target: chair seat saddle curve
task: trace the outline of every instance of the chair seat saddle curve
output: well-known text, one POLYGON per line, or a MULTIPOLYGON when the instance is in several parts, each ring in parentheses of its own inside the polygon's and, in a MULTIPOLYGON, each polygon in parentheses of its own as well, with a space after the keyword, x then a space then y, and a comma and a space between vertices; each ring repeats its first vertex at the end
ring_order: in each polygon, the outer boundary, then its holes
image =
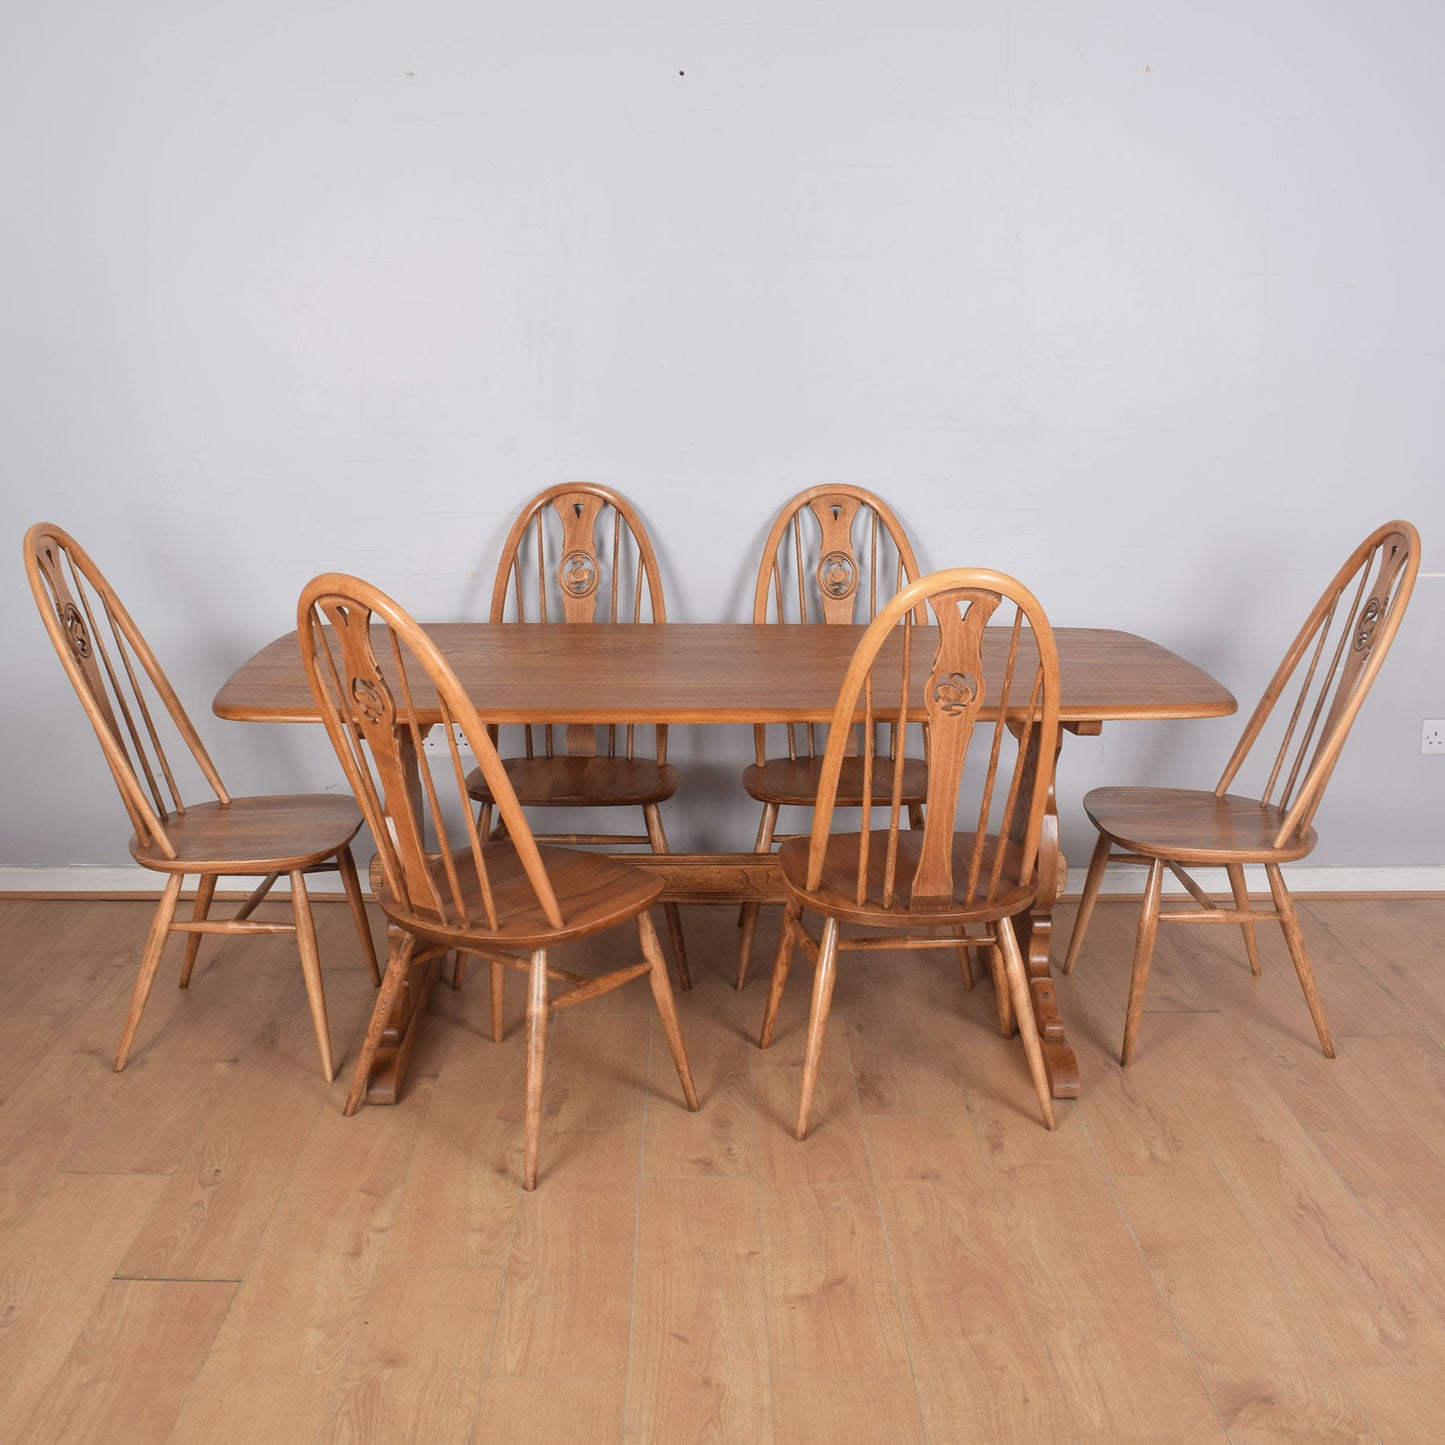
POLYGON ((1101 787, 1085 795, 1084 808, 1098 832, 1063 969, 1070 974, 1077 961, 1109 862, 1140 865, 1147 869, 1136 937, 1120 1062, 1127 1067, 1134 1055, 1158 928, 1163 923, 1230 923, 1240 926, 1251 971, 1261 973, 1254 925, 1272 919, 1279 923, 1322 1049, 1327 1058, 1335 1053, 1299 919, 1280 866, 1308 857, 1318 842, 1313 820, 1351 727, 1400 626, 1420 565, 1420 538, 1410 523, 1396 520, 1376 529, 1347 558, 1316 603, 1268 685, 1213 791, 1163 787, 1101 787), (1234 906, 1222 907, 1187 870, 1192 867, 1225 868, 1234 906), (1263 866, 1274 908, 1255 908, 1249 894, 1244 865, 1263 866), (1196 906, 1161 906, 1165 871, 1180 881, 1196 906), (1234 791, 1246 768, 1262 782, 1257 792, 1234 791))
POLYGON ((477 709, 431 639, 398 604, 374 587, 354 577, 327 573, 310 582, 298 601, 298 627, 303 663, 324 724, 378 847, 380 905, 388 921, 389 955, 380 993, 366 1032, 345 1112, 352 1115, 363 1100, 373 1061, 404 991, 440 954, 474 955, 491 965, 492 1040, 502 1042, 502 991, 506 968, 524 973, 528 985, 523 1184, 530 1191, 537 1183, 549 1017, 646 975, 688 1109, 699 1107, 666 968, 650 913, 663 884, 639 869, 604 855, 537 843, 477 709), (642 959, 602 973, 584 974, 555 966, 550 951, 632 921, 637 929, 642 959), (444 756, 417 772, 425 731, 412 704, 419 688, 436 698, 450 743, 444 756), (472 808, 474 793, 458 731, 474 759, 502 828, 492 837, 472 808))
POLYGON ((1043 1121, 1053 1128, 1050 1088, 1030 989, 1012 921, 1038 898, 1040 842, 1059 737, 1057 656, 1052 632, 1037 598, 1016 579, 984 568, 938 571, 904 588, 880 608, 856 649, 829 725, 810 835, 784 840, 777 855, 789 895, 759 1042, 764 1050, 771 1045, 793 956, 799 945, 816 965, 795 1134, 801 1140, 808 1128, 841 951, 864 949, 985 949, 999 994, 1011 1002, 1043 1121), (904 756, 877 745, 895 723, 902 730, 912 722, 927 723, 929 758, 923 815, 916 826, 905 827, 904 756), (856 742, 862 773, 860 829, 832 832, 841 779, 856 742), (880 653, 896 628, 904 629, 902 662, 885 663, 880 653), (914 635, 930 611, 938 628, 931 654, 914 635), (1008 646, 984 666, 984 633, 1006 636, 1008 646), (815 938, 803 924, 809 913, 822 917, 822 936, 815 938))
MULTIPOLYGON (((570 482, 544 489, 523 507, 504 542, 494 582, 489 618, 490 622, 665 623, 666 613, 661 573, 650 538, 636 510, 620 493, 594 483, 570 482)), ((536 839, 573 845, 646 845, 655 853, 669 852, 660 806, 672 797, 680 783, 680 770, 667 762, 667 728, 655 727, 653 756, 637 751, 639 727, 607 724, 529 725, 521 729, 525 755, 504 757, 501 762, 510 786, 523 808, 591 809, 633 807, 643 810, 643 833, 566 832, 535 833, 536 839)), ((495 800, 488 780, 478 768, 467 779, 484 834, 492 831, 495 800)), ((690 985, 680 914, 675 903, 663 905, 682 988, 690 985)))
POLYGON ((173 932, 189 935, 180 973, 180 987, 189 986, 202 935, 295 932, 324 1077, 330 1082, 335 1073, 315 931, 305 878, 314 872, 339 871, 373 982, 380 984, 379 966, 350 845, 363 820, 353 801, 328 795, 231 797, 159 663, 128 612, 89 555, 61 528, 42 522, 29 529, 23 546, 27 576, 47 631, 94 730, 134 828, 129 850, 139 865, 168 877, 149 931, 115 1061, 117 1072, 127 1063, 167 941, 173 932), (236 915, 214 919, 210 912, 221 876, 261 879, 236 915), (251 916, 283 874, 290 881, 292 921, 258 921, 251 916), (215 801, 185 803, 177 777, 183 749, 215 801), (190 918, 175 917, 186 877, 199 880, 190 918))
MULTIPOLYGON (((920 575, 913 548, 898 518, 881 498, 858 486, 825 483, 799 492, 783 506, 764 541, 754 595, 753 622, 762 625, 779 622, 861 623, 873 620, 881 604, 920 575)), ((822 758, 820 730, 805 722, 770 730, 782 734, 787 754, 771 753, 769 727, 754 726, 755 761, 742 772, 743 789, 763 806, 754 851, 765 854, 785 836, 776 831, 781 807, 811 807, 817 792, 822 758)), ((927 764, 919 757, 904 762, 901 799, 914 825, 919 824, 927 787, 927 764)), ((837 787, 837 806, 858 807, 864 799, 865 783, 857 754, 844 757, 837 787)), ((758 903, 746 903, 740 911, 741 938, 734 987, 745 987, 758 915, 758 903)), ((875 781, 872 803, 885 805, 889 798, 875 781)), ((894 740, 901 751, 907 740, 899 733, 894 740)))

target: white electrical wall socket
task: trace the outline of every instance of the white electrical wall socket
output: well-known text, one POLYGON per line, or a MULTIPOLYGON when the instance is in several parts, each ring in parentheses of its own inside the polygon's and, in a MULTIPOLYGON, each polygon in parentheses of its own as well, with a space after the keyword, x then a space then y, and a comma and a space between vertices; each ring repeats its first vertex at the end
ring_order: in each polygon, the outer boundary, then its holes
POLYGON ((1425 719, 1422 726, 1421 755, 1439 754, 1445 755, 1445 719, 1425 719))
MULTIPOLYGON (((424 739, 423 748, 426 755, 439 756, 449 756, 450 752, 446 731, 441 724, 432 727, 424 739)), ((472 757, 472 752, 459 726, 453 725, 459 753, 465 758, 472 757)))

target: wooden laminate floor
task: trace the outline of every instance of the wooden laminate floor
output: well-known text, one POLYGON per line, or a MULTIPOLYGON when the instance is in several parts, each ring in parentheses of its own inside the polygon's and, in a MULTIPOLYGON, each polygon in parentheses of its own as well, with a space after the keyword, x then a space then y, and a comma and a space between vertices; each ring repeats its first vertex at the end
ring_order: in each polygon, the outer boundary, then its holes
POLYGON ((109 1069, 151 906, 141 902, 9 901, 0 915, 0 1440, 195 1444, 316 1442, 809 1442, 1438 1440, 1445 1429, 1445 901, 1330 901, 1302 909, 1340 1057, 1323 1060, 1278 935, 1264 931, 1265 975, 1252 979, 1232 929, 1165 930, 1134 1067, 1116 1067, 1134 909, 1101 904, 1080 969, 1058 989, 1083 1072, 1084 1097, 1057 1105, 1058 1131, 1041 1128, 1018 1041, 1000 1041, 988 983, 967 994, 943 955, 845 957, 809 1141, 791 1139, 810 971, 797 965, 773 1050, 755 1049, 768 968, 733 993, 734 914, 714 907, 686 913, 696 990, 678 998, 704 1110, 687 1114, 643 983, 556 1018, 550 1044, 540 1188, 521 1193, 522 980, 513 979, 507 1041, 487 1041, 482 971, 459 996, 440 988, 409 1092, 398 1107, 339 1112, 372 994, 342 906, 321 904, 321 941, 340 1077, 323 1085, 290 939, 211 940, 185 993, 169 954, 126 1073, 109 1069))

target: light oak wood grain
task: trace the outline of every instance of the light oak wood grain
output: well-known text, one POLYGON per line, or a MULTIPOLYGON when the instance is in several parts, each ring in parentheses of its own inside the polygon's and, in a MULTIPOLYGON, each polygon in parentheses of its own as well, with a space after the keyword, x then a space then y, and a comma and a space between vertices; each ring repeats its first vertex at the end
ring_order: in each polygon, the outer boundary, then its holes
POLYGON ((1059 1377, 1019 1286, 995 1177, 981 1156, 968 1162, 968 1177, 889 1181, 879 1185, 892 1263, 897 1278, 908 1347, 922 1412, 933 1439, 1064 1440, 1073 1438, 1073 1422, 1059 1377))
POLYGON ((226 1368, 223 1385, 214 1373, 203 1370, 200 1385, 188 1397, 166 1445, 254 1445, 257 1440, 298 1442, 321 1445, 321 1431, 335 1384, 335 1375, 305 1370, 226 1368))
POLYGON ((504 1288, 486 1374, 566 1379, 621 1378, 626 1374, 631 1326, 631 1297, 640 1173, 641 1130, 585 1130, 554 1136, 550 1147, 560 1162, 546 1189, 529 1192, 517 1206, 504 1288))
MULTIPOLYGON (((679 998, 679 1009, 702 1100, 700 1113, 686 1115, 665 1103, 670 1084, 671 1062, 665 1050, 654 1047, 650 1054, 644 1141, 644 1173, 650 1177, 749 1178, 757 1176, 757 1134, 751 1078, 756 1049, 750 1036, 755 1008, 731 989, 725 992, 708 981, 679 998)), ((723 940, 721 909, 694 910, 700 921, 689 930, 701 945, 723 940)))
POLYGON ((1405 1123, 1428 1144, 1437 1159, 1445 1160, 1445 1047, 1430 1037, 1413 1034, 1395 1037, 1350 1040, 1346 1050, 1348 1058, 1364 1073, 1405 1123))
POLYGON ((7 1421, 22 1422, 45 1400, 97 1305, 111 1285, 119 1260, 160 1194, 163 1179, 138 1175, 58 1175, 28 1214, 0 1237, 0 1393, 7 1421))
MULTIPOLYGON (((675 1108, 676 1075, 649 999, 596 1018, 639 1033, 594 1107, 580 1077, 559 1102, 575 1122, 629 1119, 627 1126, 556 1128, 548 1138, 555 1169, 530 1196, 520 1186, 524 997, 514 986, 505 1002, 503 1045, 492 1045, 488 989, 439 990, 411 1090, 400 1107, 347 1118, 294 1046, 309 1024, 282 1003, 300 987, 290 950, 267 938, 227 940, 213 1023, 233 1027, 231 998, 273 996, 239 1034, 226 1089, 162 1176, 126 1172, 130 1159, 163 1161, 120 1113, 128 1090, 192 1051, 186 1037, 114 1075, 109 1052, 141 903, 26 902, 25 947, 0 951, 0 994, 15 1010, 13 1039, 29 1037, 31 979, 47 1032, 0 1113, 0 1390, 13 1405, 0 1437, 54 1439, 147 1389, 137 1426, 170 1409, 169 1445, 408 1438, 398 1419, 444 1421, 434 1439, 603 1442, 713 1439, 791 1445, 879 1438, 934 1441, 1327 1440, 1433 1441, 1445 1355, 1440 1333, 1439 1167, 1445 1151, 1445 1049, 1426 1031, 1341 1038, 1340 1058, 1325 1061, 1265 939, 1259 980, 1238 951, 1218 966, 1229 980, 1205 1012, 1151 1012, 1150 1048, 1126 1073, 1113 1057, 1127 976, 1131 904, 1100 903, 1089 948, 1123 939, 1122 964, 1101 954, 1061 984, 1089 1087, 1049 1135, 1020 1097, 1018 1045, 999 1036, 988 979, 966 992, 955 968, 925 960, 918 993, 886 992, 887 969, 915 967, 908 955, 870 954, 834 998, 839 1044, 819 1083, 820 1128, 800 1145, 790 1137, 802 1041, 755 1049, 756 994, 734 992, 735 913, 688 909, 697 985, 679 1010, 699 1041, 698 1074, 726 1074, 724 1126, 675 1108), (881 1078, 869 1026, 881 1008, 888 1035, 914 1067, 959 1078, 958 1097, 938 1113, 864 1113, 849 1040, 857 1032, 862 1077, 881 1078), (118 1173, 76 1174, 67 1160, 108 1114, 118 1146, 90 1156, 118 1173), (205 1317, 147 1304, 138 1291, 176 1288, 230 1303, 205 1317), (194 1337, 161 1349, 178 1317, 198 1322, 194 1337), (87 977, 58 1014, 63 968, 87 977), (830 1357, 862 1362, 853 1376, 818 1374, 830 1357), (672 1120, 701 1125, 695 1156, 672 1120), (120 994, 92 982, 108 967, 120 994), (107 954, 108 909, 120 919, 107 954)), ((1445 900, 1411 901, 1379 959, 1369 952, 1371 900, 1309 902, 1323 969, 1388 969, 1402 1015, 1426 1018, 1445 988, 1437 957, 1445 900)), ((338 1042, 354 1046, 372 989, 357 959, 328 978, 338 1042)), ((350 936, 344 903, 318 904, 321 938, 350 936)), ((603 934, 608 966, 629 951, 603 934)), ((158 1093, 140 1112, 163 1121, 158 1093)))
POLYGON ((1231 1440, 1264 1444, 1284 1438, 1368 1441, 1372 1432, 1347 1383, 1318 1340, 1296 1322, 1290 1292, 1218 1175, 1183 1178, 1156 1177, 1116 1179, 1116 1195, 1231 1440), (1219 1289, 1219 1261, 1229 1260, 1229 1290, 1219 1289))
POLYGON ((1348 1379, 1372 1426, 1383 1442, 1428 1442, 1437 1438, 1440 1431, 1440 1401, 1445 1398, 1445 1366, 1425 1367, 1382 1367, 1353 1369, 1348 1372, 1348 1379))
POLYGON ((1062 1394, 1081 1436, 1116 1438, 1208 1433, 1217 1423, 1211 1402, 1109 1186, 1096 1176, 1061 1180, 1057 1167, 1032 1165, 1011 1170, 999 1196, 1011 1260, 1026 1293, 1040 1307, 1034 1316, 1060 1382, 1062 1394))
POLYGON ((555 1380, 518 1377, 488 1377, 483 1388, 471 1445, 491 1445, 504 1440, 510 1445, 553 1445, 565 1439, 571 1445, 617 1445, 622 1439, 622 1423, 625 1383, 620 1379, 555 1380))
POLYGON ((1445 1204, 1445 1162, 1407 1128, 1391 1132, 1384 1121, 1371 1129, 1316 1133, 1318 1147, 1395 1252, 1439 1318, 1445 1319, 1445 1228, 1441 1228, 1445 1204))
POLYGON ((754 1180, 649 1179, 643 1183, 638 1220, 634 1320, 629 1356, 625 1439, 643 1441, 667 1439, 764 1440, 769 1434, 770 1361, 763 1319, 752 1304, 765 1294, 764 1245, 758 1212, 758 1191, 754 1180))
MULTIPOLYGON (((26 1082, 31 1072, 50 1059, 57 1047, 91 1049, 114 1044, 115 1018, 124 1014, 134 977, 118 968, 115 953, 109 942, 95 942, 74 949, 50 949, 41 944, 29 953, 17 943, 18 956, 30 959, 31 969, 24 981, 17 981, 0 1016, 0 1099, 8 1099, 26 1082), (90 1033, 78 1044, 77 1026, 85 1027, 96 1005, 110 1008, 109 1034, 90 1033)), ((182 1001, 171 994, 178 991, 166 990, 154 1002, 146 1028, 159 1032, 182 1001)), ((78 909, 92 907, 102 917, 106 905, 77 905, 78 909)), ((145 909, 147 919, 154 908, 145 909)))
POLYGON ((311 1080, 292 1070, 251 1076, 245 1099, 237 1098, 235 1070, 227 1070, 221 1081, 231 1087, 209 1098, 210 1109, 167 1181, 164 1192, 122 1261, 122 1273, 139 1278, 244 1279, 326 1098, 311 1080))
POLYGON ((1268 1087, 1257 1066, 1201 1060, 1177 1069, 1174 1088, 1254 1232, 1289 1287, 1310 1312, 1315 1327, 1336 1362, 1344 1366, 1418 1364, 1445 1357, 1445 1332, 1414 1276, 1384 1240, 1358 1200, 1333 1168, 1320 1168, 1317 1149, 1283 1101, 1268 1087))
POLYGON ((1329 913, 1324 926, 1400 1007, 1408 1017, 1413 1030, 1425 1032, 1438 1041, 1445 1040, 1445 1004, 1430 987, 1422 987, 1420 953, 1422 945, 1429 948, 1432 938, 1438 952, 1439 934, 1426 925, 1423 929, 1407 901, 1364 900, 1345 911, 1329 913))
POLYGON ((850 1378, 889 1381, 908 1377, 910 1370, 877 1193, 865 1184, 809 1184, 766 1194, 761 1203, 764 1254, 772 1263, 763 1281, 773 1370, 781 1380, 850 1378))
POLYGON ((383 1266, 376 1274, 363 1307, 364 1319, 348 1350, 316 1439, 337 1442, 464 1441, 472 1429, 483 1378, 483 1366, 502 1279, 501 1271, 458 1269, 399 1269, 383 1266))
POLYGON ((90 1131, 92 1105, 101 1105, 120 1088, 121 1079, 97 1080, 94 1056, 60 1051, 32 1068, 32 1073, 7 1101, 0 1115, 0 1229, 11 1227, 26 1217, 55 1179, 78 1140, 90 1131))
POLYGON ((927 1438, 915 1391, 910 1383, 840 1379, 823 1381, 799 1380, 777 1392, 774 1410, 774 1439, 785 1442, 827 1441, 863 1445, 925 1445, 927 1438))
POLYGON ((335 1374, 343 1362, 363 1318, 363 1306, 384 1249, 388 1223, 410 1168, 416 1135, 405 1116, 394 1110, 369 1110, 360 1124, 346 1119, 334 1107, 320 1111, 247 1270, 245 1279, 188 1403, 211 1390, 224 1392, 230 1371, 335 1374))
POLYGON ((115 1278, 101 1296, 39 1408, 30 1417, 22 1433, 9 1436, 21 1445, 69 1445, 82 1441, 125 1441, 129 1445, 165 1445, 186 1395, 236 1290, 234 1282, 139 1281, 115 1278))

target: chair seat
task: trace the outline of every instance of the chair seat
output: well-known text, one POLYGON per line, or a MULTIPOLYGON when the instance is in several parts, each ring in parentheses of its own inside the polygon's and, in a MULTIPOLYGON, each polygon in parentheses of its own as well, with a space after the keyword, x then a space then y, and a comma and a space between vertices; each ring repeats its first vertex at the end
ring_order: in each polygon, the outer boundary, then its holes
MULTIPOLYGON (((745 768, 742 777, 744 789, 757 801, 781 805, 812 806, 816 798, 822 765, 822 757, 768 759, 761 765, 754 764, 745 768)), ((859 806, 864 794, 863 761, 859 756, 843 759, 836 799, 837 806, 859 806)), ((907 759, 904 765, 901 803, 906 806, 926 802, 928 780, 927 764, 921 760, 907 759)), ((872 791, 873 803, 887 806, 891 798, 892 766, 875 761, 872 791)))
POLYGON ((1181 864, 1276 863, 1302 859, 1313 850, 1318 837, 1311 827, 1281 848, 1273 842, 1284 816, 1279 809, 1239 795, 1227 794, 1217 798, 1211 791, 1144 787, 1103 787, 1087 793, 1083 807, 1097 828, 1128 850, 1149 857, 1168 858, 1181 864))
MULTIPOLYGON (((783 841, 777 855, 789 891, 806 907, 844 922, 889 927, 942 927, 971 922, 987 922, 1027 910, 1037 893, 1037 883, 1026 886, 1006 881, 1019 873, 1017 850, 1008 844, 1000 883, 987 903, 962 898, 975 834, 955 833, 953 851, 954 899, 942 905, 914 909, 909 902, 912 880, 916 873, 924 834, 912 829, 898 833, 894 901, 886 907, 881 903, 886 852, 883 835, 877 835, 869 859, 867 901, 857 904, 855 882, 861 835, 855 833, 830 835, 826 847, 820 885, 815 891, 806 887, 809 840, 805 835, 783 841)), ((989 837, 984 854, 985 878, 993 857, 996 840, 989 837)))
MULTIPOLYGON (((483 845, 483 855, 499 925, 494 931, 486 926, 487 914, 471 852, 465 849, 455 854, 461 901, 473 923, 468 927, 442 926, 433 918, 399 906, 386 886, 377 897, 386 916, 409 932, 445 947, 462 949, 481 944, 507 949, 532 950, 590 936, 642 912, 658 900, 664 886, 658 877, 599 854, 542 844, 538 850, 566 923, 561 929, 550 924, 537 900, 514 844, 508 839, 483 845)), ((445 878, 445 860, 439 857, 430 864, 445 896, 451 893, 445 878)))
MULTIPOLYGON (((528 806, 608 806, 645 805, 670 799, 680 783, 679 769, 652 759, 628 759, 618 757, 561 755, 548 757, 502 759, 503 766, 521 805, 528 806)), ((469 796, 480 802, 492 802, 492 795, 479 768, 469 774, 466 781, 469 796)))
POLYGON ((351 796, 311 795, 236 797, 228 803, 208 803, 170 814, 166 820, 167 834, 177 856, 168 858, 156 843, 131 838, 131 852, 136 861, 152 870, 171 873, 227 873, 257 875, 311 868, 334 858, 353 838, 361 826, 362 816, 351 796))

